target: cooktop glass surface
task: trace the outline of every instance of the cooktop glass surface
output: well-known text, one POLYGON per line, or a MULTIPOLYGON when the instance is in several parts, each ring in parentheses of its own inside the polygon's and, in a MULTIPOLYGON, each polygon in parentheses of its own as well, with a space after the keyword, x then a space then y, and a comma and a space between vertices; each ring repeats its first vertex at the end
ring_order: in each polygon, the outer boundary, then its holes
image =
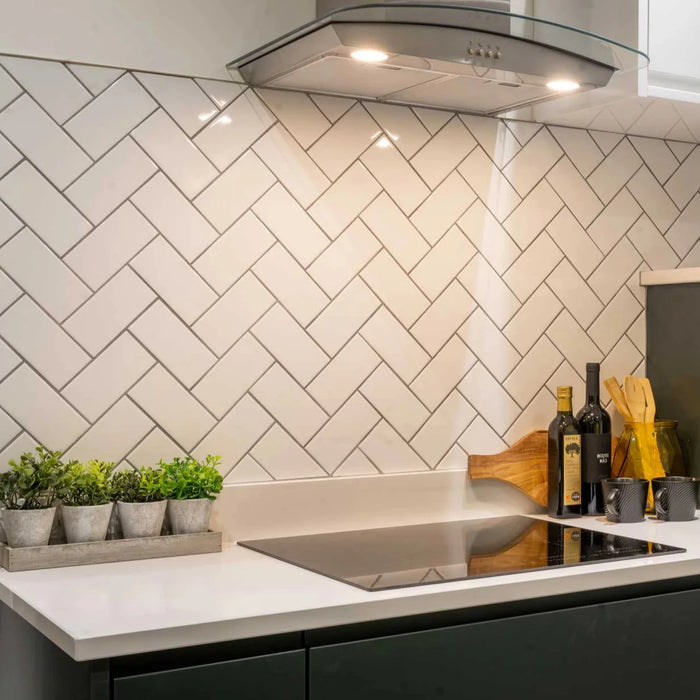
POLYGON ((372 591, 587 564, 684 552, 684 549, 621 536, 610 532, 599 532, 560 522, 550 522, 523 516, 508 516, 495 518, 427 524, 239 542, 242 546, 366 590, 372 591))

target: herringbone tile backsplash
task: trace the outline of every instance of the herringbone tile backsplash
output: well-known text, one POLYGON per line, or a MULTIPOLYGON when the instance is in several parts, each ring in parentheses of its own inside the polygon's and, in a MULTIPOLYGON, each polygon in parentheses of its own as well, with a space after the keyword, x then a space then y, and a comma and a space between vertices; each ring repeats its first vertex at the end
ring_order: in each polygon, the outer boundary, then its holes
POLYGON ((644 293, 638 284, 639 270, 700 264, 700 149, 692 144, 503 121, 294 93, 246 90, 231 84, 3 56, 0 77, 0 464, 40 442, 77 458, 98 457, 136 466, 178 454, 220 454, 228 483, 464 467, 467 454, 498 451, 552 418, 556 384, 573 382, 579 405, 585 361, 603 361, 603 375, 644 371, 644 293))

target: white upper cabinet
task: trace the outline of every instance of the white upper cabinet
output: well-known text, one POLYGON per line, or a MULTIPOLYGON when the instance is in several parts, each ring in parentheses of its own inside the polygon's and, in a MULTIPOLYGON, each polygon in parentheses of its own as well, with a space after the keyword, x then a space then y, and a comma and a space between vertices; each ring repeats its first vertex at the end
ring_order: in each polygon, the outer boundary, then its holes
POLYGON ((700 3, 696 0, 649 0, 649 18, 648 29, 650 62, 648 76, 648 96, 695 102, 700 102, 700 3))

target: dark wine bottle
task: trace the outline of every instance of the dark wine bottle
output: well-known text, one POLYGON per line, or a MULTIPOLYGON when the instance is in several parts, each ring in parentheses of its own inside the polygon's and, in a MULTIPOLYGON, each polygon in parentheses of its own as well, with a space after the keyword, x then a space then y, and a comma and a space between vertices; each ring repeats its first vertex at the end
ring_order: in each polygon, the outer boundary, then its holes
POLYGON ((572 411, 572 386, 559 386, 557 390, 557 415, 550 425, 548 433, 548 482, 549 486, 548 503, 549 516, 560 518, 577 517, 581 516, 581 435, 580 430, 572 411))
POLYGON ((610 476, 611 458, 611 420, 609 414, 600 404, 600 364, 589 362, 586 366, 586 403, 576 416, 582 435, 582 515, 604 514, 604 507, 601 480, 610 476))

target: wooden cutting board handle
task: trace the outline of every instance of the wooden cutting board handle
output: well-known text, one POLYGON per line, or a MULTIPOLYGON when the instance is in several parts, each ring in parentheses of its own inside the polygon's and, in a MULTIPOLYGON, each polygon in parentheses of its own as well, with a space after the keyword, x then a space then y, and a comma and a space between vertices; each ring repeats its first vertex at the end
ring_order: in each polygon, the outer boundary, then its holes
POLYGON ((548 501, 547 430, 531 432, 504 452, 493 455, 468 455, 468 471, 471 479, 495 479, 507 482, 517 488, 539 505, 547 507, 548 501))

